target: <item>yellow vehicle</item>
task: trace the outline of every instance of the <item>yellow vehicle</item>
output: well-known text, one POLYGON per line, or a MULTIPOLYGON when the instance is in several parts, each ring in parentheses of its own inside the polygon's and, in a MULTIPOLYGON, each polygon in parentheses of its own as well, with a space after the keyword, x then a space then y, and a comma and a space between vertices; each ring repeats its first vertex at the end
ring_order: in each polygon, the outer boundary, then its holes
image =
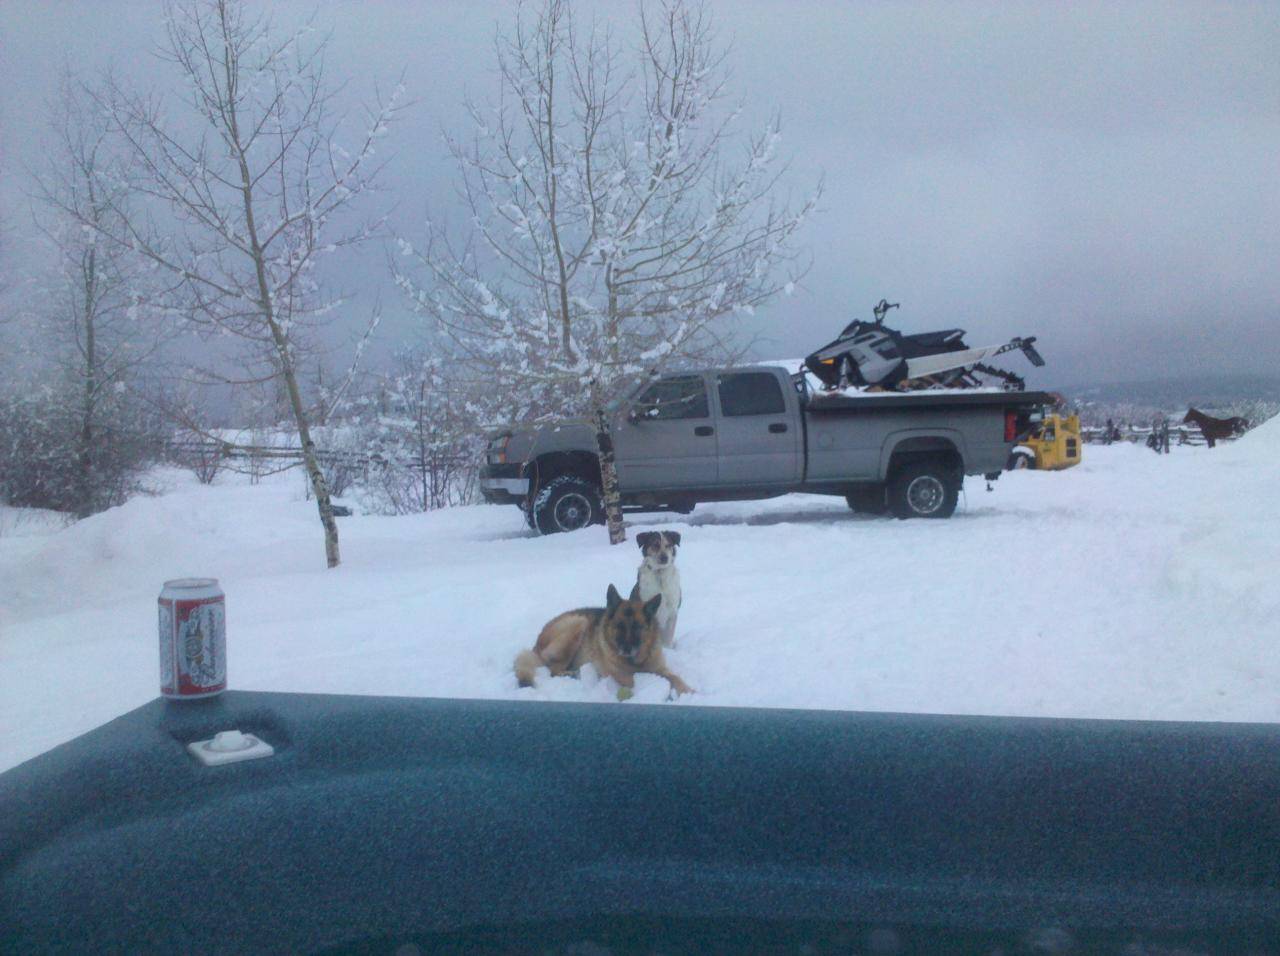
POLYGON ((1060 470, 1072 467, 1080 463, 1082 446, 1081 428, 1078 414, 1065 415, 1049 413, 1012 449, 1007 466, 1008 470, 1031 468, 1039 470, 1060 470))

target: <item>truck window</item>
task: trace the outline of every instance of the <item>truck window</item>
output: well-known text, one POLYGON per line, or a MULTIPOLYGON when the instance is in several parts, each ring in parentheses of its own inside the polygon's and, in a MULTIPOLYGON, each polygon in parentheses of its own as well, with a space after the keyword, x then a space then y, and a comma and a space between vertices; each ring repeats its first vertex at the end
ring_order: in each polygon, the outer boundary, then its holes
POLYGON ((636 410, 643 417, 650 420, 665 420, 703 418, 710 416, 705 386, 700 376, 682 376, 662 379, 646 390, 636 404, 636 410))
POLYGON ((762 371, 721 375, 717 382, 722 413, 727 417, 772 414, 783 414, 786 409, 784 397, 776 377, 762 371))

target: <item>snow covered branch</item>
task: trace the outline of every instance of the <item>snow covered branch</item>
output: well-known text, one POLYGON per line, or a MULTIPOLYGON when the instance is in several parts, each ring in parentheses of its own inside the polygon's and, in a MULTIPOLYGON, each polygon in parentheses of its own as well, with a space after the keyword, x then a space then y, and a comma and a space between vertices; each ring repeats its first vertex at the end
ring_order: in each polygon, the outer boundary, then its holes
POLYGON ((111 78, 89 93, 127 159, 129 193, 148 201, 140 213, 113 199, 117 192, 103 187, 110 226, 82 214, 78 220, 106 243, 141 257, 168 279, 158 303, 165 313, 187 326, 240 341, 245 350, 243 362, 278 377, 289 404, 325 529, 328 564, 338 564, 337 534, 323 477, 311 453, 308 413, 298 382, 299 360, 314 348, 314 332, 341 301, 323 293, 315 270, 320 257, 381 234, 382 219, 352 223, 353 208, 373 187, 382 165, 375 148, 402 110, 403 84, 371 108, 347 149, 340 142, 348 125, 334 115, 336 89, 325 80, 325 37, 316 38, 312 23, 282 36, 241 0, 184 0, 166 5, 166 43, 160 56, 174 67, 180 82, 178 95, 169 99, 137 93, 111 78), (174 123, 166 116, 174 98, 189 116, 186 123, 174 123), (192 116, 200 130, 190 134, 192 116))

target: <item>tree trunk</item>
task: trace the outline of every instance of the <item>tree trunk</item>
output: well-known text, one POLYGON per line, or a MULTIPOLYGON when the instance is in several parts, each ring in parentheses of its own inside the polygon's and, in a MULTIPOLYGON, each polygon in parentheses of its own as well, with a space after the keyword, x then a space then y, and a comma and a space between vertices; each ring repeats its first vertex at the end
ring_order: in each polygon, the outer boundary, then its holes
POLYGON ((84 280, 85 301, 84 308, 85 341, 84 350, 84 390, 81 417, 80 447, 78 458, 78 492, 77 516, 83 518, 93 513, 94 482, 93 477, 93 444, 94 440, 93 425, 97 389, 96 334, 94 311, 96 291, 96 251, 91 248, 88 255, 88 262, 84 280))
POLYGON ((605 273, 605 282, 608 298, 607 308, 608 312, 607 330, 609 358, 616 372, 621 363, 619 336, 620 332, 620 326, 618 314, 618 293, 614 283, 613 263, 609 262, 606 266, 605 273))
MULTIPOLYGON (((227 109, 226 120, 241 178, 241 192, 246 225, 263 318, 269 330, 279 364, 279 377, 283 378, 299 437, 304 460, 324 531, 327 568, 334 568, 340 564, 338 533, 326 480, 319 467, 298 385, 288 339, 277 318, 267 276, 266 254, 259 240, 256 225, 253 196, 253 183, 244 149, 241 143, 234 98, 235 80, 231 70, 231 58, 229 53, 224 63, 226 88, 230 104, 227 109)), ((221 13, 224 37, 230 35, 224 9, 221 13)))
POLYGON ((340 564, 338 531, 326 480, 320 468, 297 381, 292 358, 288 352, 288 344, 278 324, 268 313, 268 322, 279 357, 281 372, 299 436, 305 466, 317 504, 320 519, 324 530, 327 568, 334 568, 340 564))
POLYGON ((324 530, 327 567, 334 568, 340 564, 338 532, 327 483, 319 466, 297 385, 291 361, 284 361, 284 373, 301 443, 304 461, 316 499, 320 519, 324 530))
MULTIPOLYGON (((593 405, 595 410, 597 447, 602 480, 602 494, 607 526, 611 545, 625 542, 626 538, 621 507, 621 498, 617 480, 612 437, 602 398, 593 395, 593 405)), ((606 267, 605 279, 608 292, 608 318, 606 331, 610 359, 616 369, 619 363, 619 353, 617 307, 617 293, 612 281, 612 263, 606 267)))
POLYGON ((594 413, 596 424, 597 449, 601 473, 603 502, 610 544, 619 544, 626 542, 626 537, 621 506, 621 497, 616 472, 613 444, 606 413, 602 403, 596 401, 594 413))

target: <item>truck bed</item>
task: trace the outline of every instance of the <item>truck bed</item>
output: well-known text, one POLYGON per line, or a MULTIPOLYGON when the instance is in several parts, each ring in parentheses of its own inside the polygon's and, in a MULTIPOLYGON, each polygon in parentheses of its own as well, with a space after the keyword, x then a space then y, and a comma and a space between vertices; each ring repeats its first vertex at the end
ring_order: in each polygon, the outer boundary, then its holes
POLYGON ((1010 391, 999 389, 954 389, 902 392, 844 389, 832 392, 808 392, 803 405, 807 413, 818 414, 889 408, 907 408, 918 409, 984 406, 1023 407, 1055 404, 1055 395, 1041 391, 1010 391))

